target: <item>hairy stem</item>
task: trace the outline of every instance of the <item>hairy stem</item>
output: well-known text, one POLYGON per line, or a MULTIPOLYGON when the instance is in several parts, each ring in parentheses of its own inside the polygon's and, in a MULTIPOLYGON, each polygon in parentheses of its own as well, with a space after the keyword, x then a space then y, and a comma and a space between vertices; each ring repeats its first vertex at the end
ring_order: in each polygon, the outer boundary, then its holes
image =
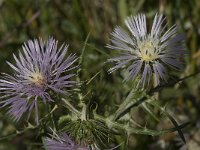
POLYGON ((67 99, 62 98, 62 100, 66 105, 65 106, 73 113, 78 117, 80 118, 81 114, 81 112, 76 109, 73 105, 66 100, 67 99))
POLYGON ((82 105, 84 106, 82 106, 81 119, 82 121, 87 120, 87 106, 84 102, 82 105))

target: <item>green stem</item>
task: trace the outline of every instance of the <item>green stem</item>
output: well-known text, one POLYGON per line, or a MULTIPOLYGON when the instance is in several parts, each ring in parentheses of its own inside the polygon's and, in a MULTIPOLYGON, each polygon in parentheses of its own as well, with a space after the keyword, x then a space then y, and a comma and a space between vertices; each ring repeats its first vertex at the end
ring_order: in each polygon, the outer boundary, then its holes
POLYGON ((81 119, 82 121, 87 120, 87 106, 84 102, 82 105, 83 105, 81 115, 81 119))
MULTIPOLYGON (((158 85, 156 80, 156 76, 154 72, 153 77, 153 88, 157 87, 158 85)), ((158 91, 154 93, 154 97, 157 99, 159 99, 159 92, 158 91)))
POLYGON ((53 124, 54 131, 57 131, 55 121, 56 120, 53 112, 54 112, 54 107, 51 106, 53 105, 49 105, 49 112, 51 120, 53 124))
POLYGON ((69 103, 66 99, 62 98, 62 100, 66 105, 65 106, 73 113, 78 117, 80 118, 81 114, 81 112, 77 110, 74 106, 69 103))

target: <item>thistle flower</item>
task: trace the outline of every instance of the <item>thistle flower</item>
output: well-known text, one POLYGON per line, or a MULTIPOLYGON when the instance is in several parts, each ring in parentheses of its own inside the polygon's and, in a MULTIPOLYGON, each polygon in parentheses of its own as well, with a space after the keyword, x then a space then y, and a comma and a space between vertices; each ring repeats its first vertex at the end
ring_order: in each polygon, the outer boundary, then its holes
POLYGON ((150 33, 147 32, 146 17, 144 14, 140 14, 136 16, 129 16, 125 21, 126 26, 131 33, 130 36, 125 30, 118 26, 114 30, 111 34, 112 38, 111 41, 113 45, 107 45, 108 48, 121 51, 120 56, 107 60, 116 62, 115 66, 109 69, 110 74, 111 73, 124 66, 130 64, 127 68, 129 74, 125 80, 134 79, 139 76, 140 78, 138 83, 144 87, 145 85, 149 83, 154 73, 155 74, 156 84, 159 85, 161 80, 167 82, 168 77, 167 72, 167 66, 176 69, 181 69, 183 66, 181 59, 185 53, 185 51, 183 47, 183 43, 184 39, 182 35, 177 34, 177 29, 176 24, 170 28, 164 33, 165 28, 166 30, 166 25, 163 26, 165 19, 162 15, 156 14, 153 23, 150 33))
POLYGON ((44 145, 47 149, 48 150, 89 150, 89 148, 83 147, 76 144, 75 143, 75 142, 71 140, 69 136, 65 133, 61 133, 61 134, 53 136, 52 138, 48 138, 48 137, 44 139, 44 145))
POLYGON ((58 93, 67 94, 65 88, 70 87, 76 82, 67 80, 76 74, 66 74, 66 72, 75 68, 70 66, 78 59, 75 55, 70 54, 66 59, 65 57, 68 49, 68 45, 62 44, 60 48, 57 47, 58 41, 52 38, 49 38, 46 43, 41 39, 30 40, 22 46, 23 52, 19 52, 19 59, 13 54, 16 64, 14 65, 9 62, 8 61, 8 65, 14 70, 14 74, 12 76, 4 73, 4 75, 0 81, 0 93, 4 94, 1 98, 7 99, 1 102, 2 106, 1 107, 9 106, 8 114, 11 115, 14 120, 18 121, 26 111, 30 114, 33 108, 34 110, 35 108, 36 120, 38 124, 38 108, 37 104, 39 99, 43 101, 44 103, 52 101, 49 91, 52 91, 58 93))

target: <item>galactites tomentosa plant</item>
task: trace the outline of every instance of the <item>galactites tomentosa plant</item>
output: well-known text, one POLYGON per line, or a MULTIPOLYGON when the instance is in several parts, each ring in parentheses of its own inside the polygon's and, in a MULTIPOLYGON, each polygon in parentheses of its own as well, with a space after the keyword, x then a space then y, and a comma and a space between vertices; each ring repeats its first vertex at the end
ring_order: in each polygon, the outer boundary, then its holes
MULTIPOLYGON (((119 143, 119 136, 125 138, 124 141, 129 141, 126 139, 131 134, 142 134, 155 136, 170 132, 178 131, 184 141, 181 130, 187 124, 178 125, 172 116, 162 107, 145 91, 133 88, 128 95, 122 102, 115 112, 107 112, 106 116, 97 114, 98 105, 94 110, 90 105, 90 101, 85 100, 83 85, 79 75, 83 56, 85 49, 85 45, 82 51, 78 65, 73 65, 78 58, 74 54, 66 55, 68 49, 68 45, 63 44, 58 48, 58 42, 53 38, 49 38, 46 42, 41 39, 30 40, 24 44, 22 54, 20 51, 18 57, 13 55, 16 63, 12 64, 8 62, 9 66, 14 70, 14 75, 4 73, 0 80, 0 92, 2 101, 0 103, 1 107, 9 107, 8 113, 14 120, 18 121, 26 112, 30 114, 34 109, 35 113, 35 119, 37 124, 36 129, 42 121, 38 121, 38 102, 42 102, 45 106, 55 102, 55 107, 45 117, 51 117, 53 123, 43 125, 48 133, 44 133, 43 143, 43 147, 48 150, 100 150, 106 148, 116 148, 121 145, 127 146, 125 142, 119 143), (156 107, 161 113, 165 115, 171 120, 175 127, 173 128, 161 130, 155 130, 140 126, 135 126, 131 117, 130 109, 138 106, 143 106, 152 117, 157 118, 151 109, 152 107, 156 107), (79 85, 71 97, 68 95, 68 88, 75 84, 79 85), (67 109, 67 115, 64 110, 59 116, 52 115, 56 108, 67 109), (80 69, 75 73, 71 74, 69 71, 74 71, 79 65, 80 69), (76 82, 69 79, 76 75, 76 82), (53 133, 49 133, 50 128, 53 133), (128 116, 123 118, 124 114, 128 116)), ((130 35, 120 27, 116 27, 112 33, 112 37, 111 41, 113 45, 108 45, 109 48, 122 51, 119 57, 109 59, 109 61, 114 61, 118 63, 108 71, 112 72, 130 63, 128 68, 129 74, 126 79, 140 77, 139 84, 144 87, 148 85, 154 73, 156 80, 156 86, 163 81, 167 81, 167 66, 177 69, 183 68, 181 58, 185 53, 183 45, 183 37, 177 33, 176 26, 173 26, 164 33, 166 26, 162 27, 164 20, 163 15, 156 15, 154 19, 152 28, 150 33, 147 32, 146 17, 143 13, 138 15, 129 17, 125 20, 125 23, 132 35, 130 35)), ((89 35, 84 42, 86 46, 89 35)), ((93 76, 89 83, 92 84, 93 76)))
POLYGON ((146 22, 146 18, 145 14, 137 14, 139 15, 127 17, 125 20, 125 24, 127 28, 130 32, 130 34, 125 30, 118 26, 114 30, 111 34, 112 38, 111 39, 112 45, 108 44, 107 47, 111 49, 121 51, 118 56, 107 60, 111 62, 116 62, 116 65, 109 70, 110 73, 126 65, 129 73, 126 77, 126 80, 133 79, 139 76, 139 81, 138 83, 144 87, 146 85, 148 86, 151 79, 154 74, 155 76, 155 84, 158 85, 163 81, 167 82, 168 78, 167 70, 167 66, 175 69, 179 69, 183 68, 182 59, 185 53, 185 49, 183 45, 184 40, 184 36, 180 34, 177 34, 177 27, 178 26, 174 25, 165 32, 166 27, 165 19, 162 15, 156 14, 154 18, 152 27, 149 33, 148 31, 146 22))
MULTIPOLYGON (((155 102, 155 97, 150 96, 154 90, 150 84, 150 82, 153 82, 154 87, 158 87, 162 82, 166 83, 168 80, 168 76, 167 69, 172 68, 178 70, 183 69, 183 58, 186 53, 184 45, 184 36, 177 33, 177 26, 173 25, 170 29, 166 30, 167 25, 163 23, 166 21, 162 14, 156 14, 154 18, 152 28, 148 33, 145 14, 137 14, 139 15, 127 17, 125 20, 125 24, 130 33, 118 26, 114 30, 111 34, 111 44, 107 44, 107 47, 120 53, 118 57, 108 59, 108 62, 115 62, 115 66, 109 69, 110 74, 111 73, 123 67, 127 68, 128 74, 125 79, 126 80, 133 79, 131 80, 139 79, 137 85, 133 88, 125 99, 120 105, 116 112, 109 117, 109 121, 116 121, 118 120, 130 112, 131 108, 140 106, 151 116, 156 120, 160 121, 156 116, 151 108, 152 106, 160 110, 161 113, 168 117, 178 132, 184 143, 185 139, 179 125, 175 120, 166 110, 165 105, 163 108, 156 100, 155 102), (142 90, 139 89, 138 86, 142 86, 142 90)), ((125 129, 128 134, 134 133, 132 128, 128 130, 131 117, 129 115, 129 119, 125 119, 128 123, 125 129)), ((139 133, 144 134, 145 129, 147 131, 146 126, 143 130, 136 130, 135 133, 139 133)), ((149 133, 146 132, 145 134, 153 135, 149 129, 149 133)), ((116 126, 120 126, 118 123, 116 126)))

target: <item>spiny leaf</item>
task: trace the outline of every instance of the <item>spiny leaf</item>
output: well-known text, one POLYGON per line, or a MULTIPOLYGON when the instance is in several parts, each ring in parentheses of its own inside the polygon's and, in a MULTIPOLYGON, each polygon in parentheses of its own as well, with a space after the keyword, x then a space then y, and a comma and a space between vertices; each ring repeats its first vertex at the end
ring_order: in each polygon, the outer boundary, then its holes
POLYGON ((105 118, 99 115, 95 114, 94 115, 95 118, 105 122, 107 125, 107 126, 109 125, 111 129, 122 129, 128 133, 128 134, 132 134, 132 133, 136 134, 140 134, 156 136, 161 135, 163 134, 172 132, 177 131, 177 128, 181 129, 185 127, 189 124, 189 122, 185 123, 182 124, 177 126, 177 127, 173 128, 166 129, 160 130, 154 130, 146 128, 147 127, 141 128, 135 128, 128 125, 126 125, 119 123, 115 121, 110 120, 109 118, 105 118))
POLYGON ((186 143, 185 138, 182 131, 181 130, 181 129, 176 121, 165 109, 165 108, 162 107, 153 101, 149 104, 151 104, 156 107, 159 108, 162 113, 167 116, 175 127, 175 128, 177 131, 180 137, 183 141, 185 143, 186 143))
POLYGON ((89 32, 84 42, 83 48, 82 48, 80 57, 79 61, 79 65, 81 65, 82 64, 85 51, 87 43, 89 39, 90 35, 91 32, 89 32))
POLYGON ((166 111, 166 113, 165 113, 167 116, 171 121, 174 125, 178 132, 180 137, 183 141, 185 144, 186 142, 186 141, 182 131, 179 127, 178 124, 174 118, 166 111))
POLYGON ((143 109, 151 116, 157 121, 159 122, 160 120, 154 113, 151 109, 151 107, 150 109, 147 105, 147 103, 143 103, 142 106, 143 109))
POLYGON ((128 112, 131 110, 129 109, 132 105, 136 104, 137 106, 141 103, 139 101, 144 94, 143 95, 143 91, 135 90, 137 89, 132 88, 132 89, 129 93, 125 100, 123 102, 115 113, 114 115, 113 113, 114 118, 113 116, 113 120, 117 120, 128 112))
MULTIPOLYGON (((158 130, 147 129, 147 128, 138 129, 130 127, 126 130, 130 132, 128 133, 142 134, 155 136, 162 135, 166 133, 168 133, 172 132, 177 131, 177 130, 176 126, 175 128, 172 128, 160 130, 156 131, 158 130)), ((187 126, 188 126, 189 122, 185 123, 182 124, 177 126, 180 130, 181 129, 187 126)))

